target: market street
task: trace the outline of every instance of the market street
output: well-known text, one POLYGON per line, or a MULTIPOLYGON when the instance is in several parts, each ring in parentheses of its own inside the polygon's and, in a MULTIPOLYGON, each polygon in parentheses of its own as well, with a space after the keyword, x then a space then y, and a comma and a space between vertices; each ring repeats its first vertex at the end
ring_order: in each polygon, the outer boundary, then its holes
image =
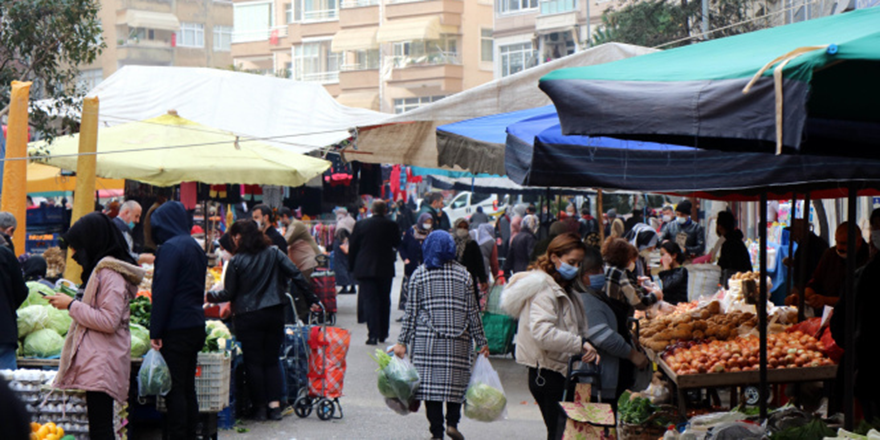
MULTIPOLYGON (((369 356, 377 347, 365 345, 367 337, 366 325, 356 323, 356 295, 347 294, 338 296, 337 326, 352 330, 351 346, 347 358, 348 363, 343 390, 345 395, 340 400, 345 416, 342 420, 321 421, 314 412, 304 420, 292 414, 286 417, 280 422, 255 422, 245 421, 241 426, 247 428, 249 432, 221 431, 220 439, 282 439, 286 440, 339 439, 429 439, 430 435, 423 408, 417 413, 402 417, 386 407, 376 388, 376 364, 369 356)), ((508 420, 491 423, 477 422, 463 417, 459 428, 466 438, 475 439, 505 438, 538 439, 545 437, 546 433, 540 413, 528 390, 526 368, 515 363, 510 356, 503 357, 493 356, 491 360, 503 382, 508 401, 508 420)), ((402 262, 398 261, 396 278, 392 291, 391 338, 388 343, 393 343, 400 331, 400 323, 393 321, 403 314, 397 308, 398 293, 403 271, 402 262)))

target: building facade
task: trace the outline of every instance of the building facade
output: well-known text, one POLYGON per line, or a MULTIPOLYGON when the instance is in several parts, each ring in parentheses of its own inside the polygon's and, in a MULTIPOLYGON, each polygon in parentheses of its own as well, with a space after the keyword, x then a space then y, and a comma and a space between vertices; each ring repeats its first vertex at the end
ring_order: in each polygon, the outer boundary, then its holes
POLYGON ((300 81, 320 82, 341 104, 391 113, 401 113, 491 80, 494 70, 492 45, 493 3, 489 0, 234 0, 235 29, 232 46, 235 68, 287 77, 300 81))
POLYGON ((200 67, 230 68, 232 64, 231 44, 233 29, 233 6, 231 1, 203 0, 104 0, 99 15, 103 29, 103 39, 107 47, 92 65, 80 67, 80 87, 88 91, 123 66, 134 65, 200 67))

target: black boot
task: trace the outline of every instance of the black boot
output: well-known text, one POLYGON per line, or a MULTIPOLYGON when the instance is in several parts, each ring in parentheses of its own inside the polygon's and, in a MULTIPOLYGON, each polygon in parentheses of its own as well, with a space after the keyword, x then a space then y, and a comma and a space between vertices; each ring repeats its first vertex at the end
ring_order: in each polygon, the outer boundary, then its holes
POLYGON ((282 420, 282 410, 280 406, 279 407, 273 408, 268 408, 268 419, 275 421, 279 421, 282 420))

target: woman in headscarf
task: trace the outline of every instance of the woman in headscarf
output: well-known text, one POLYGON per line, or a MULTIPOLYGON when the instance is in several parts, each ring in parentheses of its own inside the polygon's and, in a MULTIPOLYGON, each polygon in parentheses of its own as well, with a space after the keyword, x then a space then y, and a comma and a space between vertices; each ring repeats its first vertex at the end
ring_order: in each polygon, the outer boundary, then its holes
POLYGON ((498 258, 498 249, 495 237, 495 229, 491 224, 485 223, 478 226, 476 240, 482 255, 487 276, 491 275, 497 283, 500 277, 501 277, 498 258))
POLYGON ((444 425, 443 402, 446 402, 446 433, 453 439, 460 440, 464 438, 457 428, 461 415, 461 409, 471 373, 475 345, 480 354, 488 356, 488 347, 481 320, 479 307, 472 293, 474 282, 467 269, 456 261, 456 245, 450 234, 444 231, 431 232, 423 244, 424 263, 412 275, 409 282, 409 298, 399 339, 393 350, 400 359, 405 356, 410 345, 412 361, 422 381, 415 395, 416 399, 424 401, 432 439, 444 439, 444 425))
POLYGON ((53 386, 60 389, 80 389, 86 391, 90 438, 98 440, 114 439, 114 400, 122 403, 128 400, 131 367, 129 317, 129 303, 136 296, 137 288, 144 276, 144 271, 137 266, 120 231, 105 214, 94 212, 79 219, 62 238, 73 258, 82 268, 82 279, 85 290, 79 302, 62 293, 47 298, 50 304, 61 310, 68 310, 72 322, 62 351, 59 369, 53 386))
POLYGON ((505 274, 508 278, 515 273, 526 271, 530 263, 530 258, 534 251, 537 242, 538 218, 534 215, 528 215, 523 218, 522 225, 522 230, 512 239, 510 249, 504 265, 504 270, 505 274))
POLYGON ((402 281, 399 299, 399 310, 406 310, 406 304, 409 278, 422 262, 422 244, 433 229, 433 216, 427 212, 421 214, 418 218, 416 223, 404 232, 398 252, 405 265, 404 270, 404 277, 402 281))
POLYGON ((456 248, 456 260, 467 268, 474 281, 474 294, 479 303, 480 296, 480 292, 488 290, 488 278, 484 263, 482 254, 478 245, 469 233, 469 222, 463 218, 459 218, 453 224, 453 236, 456 248))
POLYGON ((355 282, 349 270, 348 257, 349 241, 350 233, 346 228, 336 229, 333 244, 333 267, 335 274, 335 279, 336 285, 342 287, 339 293, 344 293, 356 294, 355 282))
POLYGON ((650 277, 650 271, 648 265, 647 259, 656 248, 659 239, 659 235, 655 229, 644 223, 636 223, 630 231, 624 236, 632 245, 636 247, 639 252, 639 256, 636 262, 636 267, 634 274, 638 277, 650 277))

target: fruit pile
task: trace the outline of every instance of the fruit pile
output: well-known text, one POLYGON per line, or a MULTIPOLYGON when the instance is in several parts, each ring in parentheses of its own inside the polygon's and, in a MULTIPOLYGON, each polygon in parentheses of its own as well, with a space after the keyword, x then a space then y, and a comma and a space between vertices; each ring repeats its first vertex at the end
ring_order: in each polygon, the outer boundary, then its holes
MULTIPOLYGON (((663 358, 672 371, 679 375, 748 371, 759 370, 759 338, 754 336, 746 336, 727 341, 718 340, 704 343, 698 343, 694 341, 680 342, 669 348, 663 358)), ((822 354, 823 344, 814 338, 799 331, 790 333, 782 333, 768 336, 768 368, 773 369, 808 367, 815 367, 834 364, 822 354)))
POLYGON ((56 426, 54 422, 49 422, 42 425, 33 421, 31 424, 31 429, 30 440, 72 440, 75 438, 71 435, 65 435, 63 428, 56 426))

